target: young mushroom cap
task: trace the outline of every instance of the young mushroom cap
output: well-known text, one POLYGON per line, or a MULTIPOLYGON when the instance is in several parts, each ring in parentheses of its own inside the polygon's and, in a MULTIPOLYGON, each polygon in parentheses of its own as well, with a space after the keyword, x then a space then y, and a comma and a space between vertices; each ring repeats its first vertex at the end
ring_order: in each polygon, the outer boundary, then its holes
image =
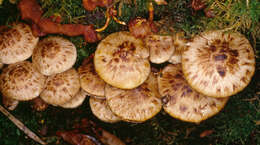
POLYGON ((163 63, 170 59, 170 58, 173 54, 175 49, 174 50, 173 40, 171 36, 154 35, 150 35, 145 38, 145 43, 148 48, 149 48, 150 54, 149 58, 151 62, 158 64, 163 63))
POLYGON ((31 28, 26 24, 22 23, 12 24, 12 28, 4 32, 0 35, 0 62, 6 64, 10 64, 18 62, 25 60, 31 56, 33 52, 33 50, 37 44, 39 39, 38 37, 34 37, 32 33, 31 28))
POLYGON ((27 61, 21 61, 23 62, 18 62, 10 65, 4 68, 1 74, 0 79, 0 86, 2 94, 7 97, 21 101, 25 101, 33 99, 37 97, 41 93, 44 88, 46 77, 39 72, 37 70, 32 64, 31 62, 27 61))
POLYGON ((59 73, 63 72, 69 69, 75 64, 77 56, 76 48, 73 43, 66 39, 61 37, 57 37, 51 36, 46 38, 45 38, 39 42, 34 51, 32 57, 32 61, 33 63, 41 73, 48 76, 59 73))
POLYGON ((201 94, 192 89, 188 84, 184 78, 182 71, 181 64, 170 64, 164 68, 161 73, 158 77, 158 81, 159 91, 162 97, 163 107, 165 111, 173 117, 184 121, 198 123, 218 113, 225 105, 229 98, 218 98, 208 97, 201 94))
POLYGON ((125 90, 116 88, 109 85, 106 86, 105 91, 106 96, 108 104, 112 112, 114 113, 121 118, 126 121, 135 122, 143 122, 151 118, 160 112, 162 105, 159 92, 158 93, 157 81, 156 77, 155 77, 152 72, 149 77, 143 84, 138 87, 134 89, 129 90, 125 90))
POLYGON ((7 109, 12 111, 13 110, 18 106, 19 102, 19 101, 14 99, 3 96, 2 97, 2 102, 5 108, 7 108, 7 109))
POLYGON ((183 52, 182 57, 182 66, 184 75, 190 86, 199 92, 205 95, 213 97, 225 97, 233 95, 239 92, 245 88, 249 83, 255 71, 255 58, 253 49, 248 41, 242 34, 238 33, 226 33, 219 30, 217 31, 213 31, 205 32, 195 37, 186 51, 183 52))
POLYGON ((174 43, 173 41, 173 45, 175 49, 175 50, 173 54, 168 61, 169 62, 173 64, 177 64, 182 62, 181 61, 182 56, 181 58, 182 53, 187 47, 188 43, 187 39, 185 39, 182 33, 176 33, 173 37, 174 43))
POLYGON ((50 104, 55 106, 64 104, 72 99, 77 93, 80 89, 79 75, 75 69, 72 68, 62 73, 55 74, 48 77, 46 83, 46 87, 40 95, 41 98, 46 102, 50 104))
POLYGON ((61 107, 65 108, 69 108, 73 109, 71 108, 76 108, 80 106, 84 101, 86 97, 87 94, 86 94, 84 90, 80 89, 80 91, 70 100, 64 104, 60 105, 61 107))
POLYGON ((133 36, 128 32, 122 31, 124 32, 118 32, 111 34, 104 39, 100 42, 95 53, 94 60, 95 69, 99 76, 107 83, 115 87, 123 89, 131 89, 136 87, 142 84, 146 80, 149 75, 150 71, 150 64, 148 59, 149 53, 148 49, 143 44, 142 40, 138 39, 133 36))
POLYGON ((114 123, 119 121, 122 120, 118 117, 112 112, 107 104, 107 101, 104 99, 99 99, 92 97, 90 97, 89 102, 91 109, 92 112, 96 117, 105 122, 112 123, 114 123))
POLYGON ((99 76, 96 72, 95 69, 93 61, 93 58, 86 63, 87 64, 82 64, 78 69, 78 71, 80 79, 80 83, 83 90, 87 92, 90 96, 97 96, 101 98, 105 98, 104 89, 105 91, 105 84, 106 84, 99 76))

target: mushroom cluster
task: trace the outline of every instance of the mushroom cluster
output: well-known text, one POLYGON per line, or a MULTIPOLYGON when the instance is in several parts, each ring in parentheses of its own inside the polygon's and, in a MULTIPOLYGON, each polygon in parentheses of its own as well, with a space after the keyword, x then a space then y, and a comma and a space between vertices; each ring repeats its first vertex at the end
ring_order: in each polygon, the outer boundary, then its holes
POLYGON ((1 32, 0 39, 0 57, 1 67, 5 64, 9 64, 1 70, 0 79, 0 90, 2 94, 2 99, 4 106, 10 110, 14 110, 20 101, 31 101, 33 108, 38 111, 42 111, 47 108, 48 104, 65 108, 76 108, 82 104, 87 95, 85 91, 80 87, 80 80, 78 72, 72 68, 76 61, 77 55, 77 50, 73 43, 66 39, 61 37, 53 36, 46 37, 41 40, 33 35, 31 29, 27 24, 21 23, 16 23, 9 29, 1 32), (32 62, 26 59, 32 58, 32 62))
MULTIPOLYGON (((248 40, 242 34, 234 33, 227 33, 220 30, 216 30, 199 34, 189 41, 183 37, 183 33, 178 33, 173 36, 150 34, 141 38, 124 31, 111 34, 100 42, 95 52, 94 59, 94 65, 91 63, 88 68, 85 68, 85 72, 91 72, 91 76, 85 80, 92 91, 100 89, 104 100, 92 92, 85 90, 91 95, 90 105, 94 115, 101 120, 112 123, 121 120, 131 122, 143 122, 151 118, 160 112, 161 108, 171 116, 184 121, 198 123, 220 112, 227 102, 229 97, 237 93, 246 87, 250 81, 254 73, 255 67, 255 61, 254 52, 248 40), (152 71, 152 66, 159 66, 155 64, 164 64, 160 71, 156 73, 152 71)), ((79 70, 82 72, 83 65, 79 70)))

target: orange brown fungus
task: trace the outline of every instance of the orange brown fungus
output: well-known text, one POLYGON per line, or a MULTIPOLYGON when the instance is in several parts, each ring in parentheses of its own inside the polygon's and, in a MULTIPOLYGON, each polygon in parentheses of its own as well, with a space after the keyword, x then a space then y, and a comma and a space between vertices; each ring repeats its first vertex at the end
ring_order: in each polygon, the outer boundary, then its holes
POLYGON ((113 0, 83 0, 83 6, 86 10, 91 11, 93 11, 97 6, 102 7, 107 7, 112 4, 113 0))
POLYGON ((143 18, 138 17, 136 18, 132 20, 131 19, 128 25, 129 29, 129 30, 131 34, 138 38, 143 38, 148 35, 152 34, 153 32, 157 32, 157 28, 155 26, 153 22, 147 21, 147 20, 143 18))
POLYGON ((194 38, 187 50, 183 52, 182 59, 182 64, 185 77, 190 85, 199 92, 208 96, 217 97, 226 97, 235 94, 243 89, 247 86, 251 79, 254 73, 255 69, 255 63, 254 52, 252 47, 249 42, 242 34, 236 33, 227 33, 220 31, 209 31, 201 34, 194 38))
POLYGON ((92 25, 72 24, 62 24, 55 22, 53 22, 51 18, 42 18, 43 11, 42 11, 40 6, 37 2, 36 0, 21 0, 18 5, 18 7, 20 10, 22 20, 24 20, 32 22, 33 34, 37 36, 43 36, 47 34, 63 34, 69 36, 76 36, 83 35, 86 42, 91 42, 89 43, 95 42, 99 40, 97 34, 92 25))

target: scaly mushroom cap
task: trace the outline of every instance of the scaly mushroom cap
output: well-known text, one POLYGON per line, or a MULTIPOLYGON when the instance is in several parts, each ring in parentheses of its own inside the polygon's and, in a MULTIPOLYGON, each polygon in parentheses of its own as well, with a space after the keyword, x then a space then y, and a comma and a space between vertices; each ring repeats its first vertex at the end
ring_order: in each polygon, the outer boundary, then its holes
POLYGON ((91 96, 89 101, 91 109, 91 110, 94 115, 101 120, 105 122, 114 123, 119 121, 122 120, 118 117, 112 112, 111 111, 107 104, 107 101, 104 99, 99 99, 92 97, 91 96))
POLYGON ((151 35, 150 35, 145 38, 145 43, 148 48, 149 48, 150 52, 150 57, 149 57, 151 62, 158 64, 163 63, 170 59, 170 58, 173 54, 175 49, 174 50, 173 40, 171 36, 152 35, 151 35))
POLYGON ((8 108, 6 109, 13 111, 11 110, 15 110, 16 106, 17 107, 19 103, 19 101, 14 99, 3 96, 2 97, 2 102, 5 108, 8 108))
POLYGON ((121 118, 126 121, 135 122, 143 122, 151 118, 161 111, 162 104, 160 99, 160 95, 158 91, 157 80, 155 76, 151 73, 149 77, 143 84, 138 87, 134 89, 129 90, 125 90, 116 88, 109 85, 106 86, 105 91, 106 96, 108 104, 112 112, 114 113, 121 118))
POLYGON ((86 94, 84 90, 80 89, 80 91, 70 100, 64 104, 60 105, 61 107, 66 108, 76 108, 80 106, 84 101, 86 97, 87 94, 86 94))
POLYGON ((0 85, 2 94, 7 97, 21 101, 25 101, 30 100, 37 97, 41 93, 44 88, 46 77, 44 76, 39 72, 37 70, 29 61, 21 61, 23 62, 19 62, 12 64, 11 64, 7 67, 4 68, 2 73, 0 77, 0 85))
POLYGON ((27 24, 21 23, 17 23, 19 24, 14 24, 12 28, 4 32, 0 35, 0 62, 1 62, 5 64, 10 64, 18 62, 25 60, 31 56, 33 52, 33 50, 37 44, 39 39, 38 37, 34 37, 32 33, 31 29, 27 24))
POLYGON ((187 47, 187 44, 188 42, 184 37, 182 33, 178 33, 173 36, 174 43, 173 43, 175 50, 175 51, 168 61, 173 64, 176 64, 181 63, 182 53, 187 47))
POLYGON ((173 117, 185 121, 198 123, 218 113, 225 105, 228 99, 229 98, 216 98, 208 97, 198 93, 189 86, 183 75, 181 65, 179 64, 174 65, 170 64, 164 68, 161 73, 158 77, 158 84, 160 93, 163 97, 162 101, 164 110, 173 117))
POLYGON ((182 66, 185 77, 191 87, 195 89, 199 92, 205 95, 213 97, 225 97, 233 95, 239 92, 245 88, 249 83, 255 71, 255 61, 254 52, 249 42, 242 34, 236 33, 225 33, 221 31, 209 31, 211 32, 206 32, 194 38, 194 40, 190 43, 190 47, 187 50, 183 52, 182 59, 182 66))
POLYGON ((85 64, 81 65, 78 70, 78 71, 80 78, 80 83, 83 90, 87 92, 90 96, 98 96, 102 98, 105 98, 104 89, 105 91, 105 84, 106 84, 99 76, 96 72, 94 67, 93 60, 92 58, 90 61, 85 64))
POLYGON ((101 78, 107 83, 115 87, 125 89, 131 89, 136 87, 142 84, 146 80, 149 75, 150 71, 150 64, 148 59, 149 53, 148 49, 144 47, 142 40, 138 39, 133 36, 128 32, 118 32, 111 34, 104 39, 100 42, 95 53, 94 60, 95 69, 101 78))
POLYGON ((47 75, 51 75, 63 72, 69 69, 75 64, 77 56, 76 48, 73 43, 66 39, 61 37, 47 37, 39 42, 34 51, 32 57, 32 61, 33 63, 42 74, 47 75))
POLYGON ((78 74, 75 69, 72 68, 62 73, 57 74, 49 76, 47 79, 46 83, 46 87, 40 95, 41 98, 46 102, 50 104, 55 106, 64 104, 73 98, 80 89, 79 75, 78 74))

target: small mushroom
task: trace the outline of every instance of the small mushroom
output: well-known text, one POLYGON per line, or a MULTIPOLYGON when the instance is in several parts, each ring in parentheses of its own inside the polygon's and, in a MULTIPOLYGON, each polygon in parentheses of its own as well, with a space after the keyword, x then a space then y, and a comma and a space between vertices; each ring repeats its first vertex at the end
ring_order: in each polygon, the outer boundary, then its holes
POLYGON ((79 68, 78 71, 80 79, 80 83, 83 90, 87 92, 89 96, 97 96, 100 98, 105 98, 105 94, 104 92, 105 88, 105 84, 106 84, 99 76, 96 72, 95 69, 93 61, 93 57, 92 56, 88 58, 87 59, 79 68))
POLYGON ((18 62, 25 60, 31 56, 36 45, 37 45, 39 38, 33 36, 31 29, 27 24, 21 23, 16 23, 18 24, 13 24, 11 29, 4 31, 0 36, 0 62, 6 64, 10 64, 18 62))
POLYGON ((84 101, 86 97, 87 94, 86 94, 84 90, 80 89, 80 91, 70 100, 64 104, 60 105, 61 107, 66 108, 70 108, 70 109, 79 107, 84 101))
POLYGON ((6 109, 13 111, 11 110, 15 110, 16 106, 17 107, 19 103, 19 101, 14 99, 3 96, 2 97, 2 102, 5 108, 8 108, 6 109))
POLYGON ((181 63, 181 57, 182 53, 187 47, 188 43, 187 39, 184 38, 183 33, 178 33, 174 35, 173 38, 174 41, 173 45, 175 49, 175 51, 168 61, 173 64, 176 64, 181 63))
POLYGON ((124 32, 118 32, 111 34, 101 41, 98 46, 95 52, 94 61, 95 69, 98 75, 107 83, 115 87, 125 89, 131 89, 136 87, 140 85, 148 78, 150 71, 150 64, 148 59, 149 53, 148 49, 143 44, 142 40, 138 39, 133 36, 128 32, 122 31, 124 32))
POLYGON ((159 92, 158 93, 157 81, 156 77, 152 72, 149 77, 143 84, 138 87, 134 89, 126 90, 116 88, 109 85, 106 86, 105 91, 107 102, 112 112, 116 114, 118 116, 123 120, 133 122, 143 122, 151 118, 160 112, 162 105, 159 92))
POLYGON ((173 117, 184 121, 198 123, 218 113, 225 105, 229 98, 214 98, 205 96, 197 92, 190 87, 186 81, 183 75, 182 71, 181 64, 170 64, 164 68, 161 73, 158 77, 158 81, 159 91, 162 97, 163 107, 165 111, 173 117))
POLYGON ((104 99, 99 99, 92 97, 91 96, 89 101, 91 109, 91 110, 94 115, 101 120, 105 122, 112 123, 114 123, 120 121, 121 119, 114 114, 110 109, 107 104, 107 101, 104 99))
POLYGON ((64 72, 49 76, 46 81, 46 87, 40 95, 41 98, 46 102, 54 106, 62 105, 71 100, 77 93, 80 89, 79 75, 75 69, 72 68, 64 72))
POLYGON ((170 58, 173 54, 175 49, 174 50, 173 40, 171 36, 154 35, 150 35, 145 38, 145 43, 148 48, 149 48, 150 52, 150 56, 149 58, 151 62, 158 64, 163 63, 170 59, 170 58))
POLYGON ((21 61, 23 62, 18 62, 10 65, 4 68, 0 76, 0 86, 2 94, 7 97, 21 101, 25 101, 33 99, 37 97, 41 93, 44 88, 46 77, 44 76, 39 72, 37 70, 32 64, 31 62, 27 61, 21 61))
POLYGON ((69 69, 75 64, 77 56, 76 48, 73 43, 66 39, 61 37, 56 37, 52 36, 44 39, 39 42, 34 51, 32 57, 32 61, 33 63, 41 73, 48 76, 59 73, 63 72, 69 69))
POLYGON ((182 66, 184 75, 190 86, 199 92, 207 96, 216 97, 227 97, 235 94, 243 90, 249 83, 255 71, 255 58, 254 51, 248 40, 240 33, 226 33, 217 29, 216 31, 211 31, 205 32, 195 37, 186 51, 183 52, 182 57, 182 66))
POLYGON ((40 97, 38 97, 34 99, 30 102, 32 103, 31 106, 33 110, 39 111, 43 111, 47 109, 48 105, 47 103, 43 101, 40 97))

